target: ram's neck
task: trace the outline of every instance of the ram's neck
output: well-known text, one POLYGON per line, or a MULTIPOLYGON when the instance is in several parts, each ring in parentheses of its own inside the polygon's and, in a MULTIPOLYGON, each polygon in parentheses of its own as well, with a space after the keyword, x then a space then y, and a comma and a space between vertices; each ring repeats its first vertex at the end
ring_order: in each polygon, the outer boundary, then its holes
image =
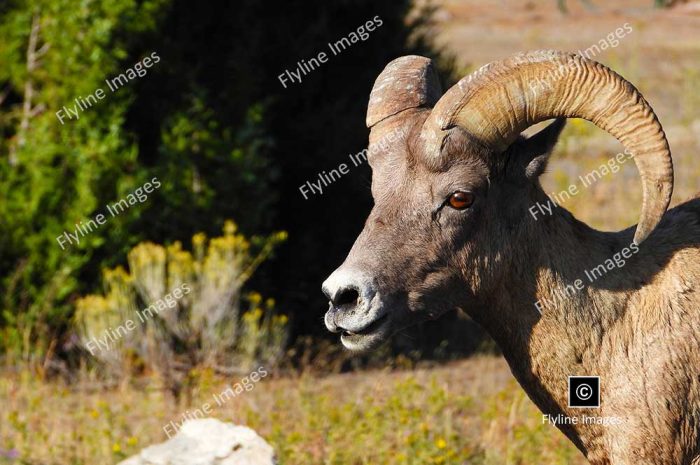
MULTIPOLYGON (((550 217, 533 223, 523 230, 509 267, 509 276, 505 276, 483 311, 490 313, 484 324, 500 346, 514 374, 532 399, 545 413, 578 416, 582 411, 569 409, 567 400, 569 375, 605 375, 607 368, 606 354, 600 351, 609 330, 623 315, 625 298, 629 287, 629 276, 623 268, 635 257, 638 247, 631 244, 632 232, 615 234, 596 231, 577 221, 567 212, 560 209, 550 217)), ((581 449, 590 451, 590 440, 598 433, 577 428, 560 427, 581 449)))

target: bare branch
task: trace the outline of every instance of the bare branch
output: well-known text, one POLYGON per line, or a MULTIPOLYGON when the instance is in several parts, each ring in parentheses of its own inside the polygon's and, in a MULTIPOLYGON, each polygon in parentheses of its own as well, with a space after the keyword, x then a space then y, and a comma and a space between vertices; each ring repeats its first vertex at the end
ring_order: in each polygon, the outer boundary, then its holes
MULTIPOLYGON (((18 161, 17 156, 17 150, 26 144, 26 134, 29 128, 30 119, 35 115, 32 105, 35 90, 33 84, 32 75, 37 66, 38 59, 37 50, 40 28, 40 19, 37 13, 32 18, 32 22, 27 49, 26 58, 27 78, 25 82, 21 121, 17 135, 16 144, 11 144, 8 163, 12 166, 16 165, 18 161)), ((40 53, 45 53, 45 50, 40 53)))
POLYGON ((31 111, 30 116, 32 118, 42 113, 46 110, 46 105, 42 103, 33 108, 31 111))

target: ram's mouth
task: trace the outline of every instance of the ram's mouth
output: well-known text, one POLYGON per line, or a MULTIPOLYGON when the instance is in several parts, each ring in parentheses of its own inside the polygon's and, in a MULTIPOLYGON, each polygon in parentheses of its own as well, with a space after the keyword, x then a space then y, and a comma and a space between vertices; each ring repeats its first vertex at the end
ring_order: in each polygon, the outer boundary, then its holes
POLYGON ((388 318, 388 313, 378 318, 372 322, 364 328, 360 330, 352 332, 353 331, 344 330, 342 333, 343 336, 351 337, 352 336, 361 336, 370 334, 380 327, 388 318))
POLYGON ((387 339, 390 334, 390 323, 389 314, 387 313, 378 318, 362 329, 353 331, 343 330, 341 334, 341 341, 347 349, 355 351, 363 351, 375 348, 387 339))

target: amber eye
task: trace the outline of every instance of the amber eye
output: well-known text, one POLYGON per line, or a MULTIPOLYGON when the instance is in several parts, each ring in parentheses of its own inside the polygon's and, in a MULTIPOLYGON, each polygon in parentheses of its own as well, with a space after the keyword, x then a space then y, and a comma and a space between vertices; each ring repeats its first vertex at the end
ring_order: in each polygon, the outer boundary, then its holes
POLYGON ((460 210, 468 208, 473 204, 474 200, 474 194, 468 192, 458 191, 449 196, 448 202, 451 207, 455 209, 460 210))

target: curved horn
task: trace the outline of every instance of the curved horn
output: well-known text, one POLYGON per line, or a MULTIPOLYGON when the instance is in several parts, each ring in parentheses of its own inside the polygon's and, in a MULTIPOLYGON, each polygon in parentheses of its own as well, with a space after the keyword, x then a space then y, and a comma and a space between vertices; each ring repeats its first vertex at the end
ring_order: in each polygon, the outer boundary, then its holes
POLYGON ((382 121, 403 111, 411 108, 426 107, 432 107, 439 99, 442 93, 438 78, 430 59, 418 56, 405 56, 396 59, 389 63, 377 78, 370 95, 366 120, 367 127, 372 128, 382 121))
POLYGON ((487 65, 458 82, 439 100, 425 124, 422 133, 428 154, 439 156, 443 141, 450 128, 459 126, 499 154, 505 151, 524 129, 539 122, 556 117, 576 117, 588 120, 615 136, 633 156, 643 182, 643 202, 640 220, 633 240, 639 244, 653 231, 669 205, 673 187, 673 170, 670 150, 663 130, 652 109, 634 86, 604 65, 575 54, 553 51, 538 51, 525 53, 487 65))

